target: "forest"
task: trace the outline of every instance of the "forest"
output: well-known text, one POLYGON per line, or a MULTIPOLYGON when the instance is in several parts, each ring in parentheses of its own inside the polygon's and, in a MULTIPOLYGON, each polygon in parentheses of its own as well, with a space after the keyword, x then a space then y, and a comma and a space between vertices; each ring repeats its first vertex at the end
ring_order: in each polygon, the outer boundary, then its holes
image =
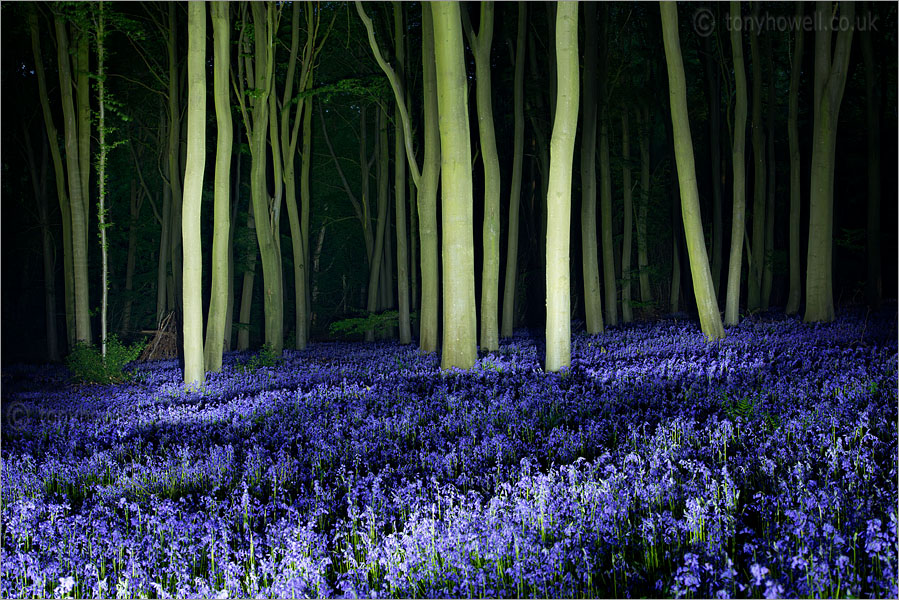
POLYGON ((100 2, 10 2, 2 4, 2 259, 0 597, 780 597, 899 596, 897 341, 897 133, 897 5, 877 2, 100 2))

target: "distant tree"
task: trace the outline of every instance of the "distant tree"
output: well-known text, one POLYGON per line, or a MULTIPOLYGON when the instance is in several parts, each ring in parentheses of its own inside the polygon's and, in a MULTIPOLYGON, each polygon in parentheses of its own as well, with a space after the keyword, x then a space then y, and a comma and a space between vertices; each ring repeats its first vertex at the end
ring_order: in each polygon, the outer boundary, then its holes
POLYGON ((188 80, 187 148, 182 219, 182 233, 184 253, 183 329, 184 333, 184 382, 189 385, 198 385, 203 383, 205 377, 203 344, 201 207, 205 165, 206 73, 205 69, 206 43, 206 11, 204 2, 188 3, 188 41, 187 70, 188 80))
POLYGON ((555 37, 557 84, 556 108, 551 142, 549 183, 547 201, 546 284, 546 371, 555 372, 571 364, 570 334, 570 271, 569 266, 571 187, 574 145, 578 119, 579 93, 578 4, 574 2, 561 2, 557 7, 555 37))
POLYGON ((687 103, 686 84, 678 31, 677 5, 673 2, 660 2, 662 28, 668 72, 671 114, 678 179, 680 187, 681 207, 694 290, 702 329, 707 339, 711 341, 725 337, 713 285, 703 233, 687 103))
POLYGON ((473 224, 471 157, 468 110, 466 96, 467 89, 460 7, 458 1, 432 2, 439 123, 441 146, 442 180, 442 215, 443 327, 442 368, 471 368, 476 360, 476 310, 474 286, 473 224))
MULTIPOLYGON (((867 207, 866 240, 867 262, 866 295, 868 305, 875 310, 880 307, 882 296, 881 250, 881 212, 880 208, 881 198, 881 166, 880 147, 881 141, 880 96, 879 89, 883 84, 879 80, 876 70, 875 56, 871 26, 860 32, 861 49, 865 74, 865 81, 867 145, 867 207)), ((868 2, 866 7, 870 10, 871 6, 868 2)))
POLYGON ((814 115, 810 183, 810 203, 808 249, 806 276, 806 303, 805 322, 830 322, 834 319, 832 257, 833 235, 833 183, 836 137, 839 113, 847 76, 854 27, 855 3, 839 3, 841 21, 846 21, 851 25, 837 33, 836 46, 832 53, 832 3, 827 0, 819 0, 816 5, 815 23, 824 24, 815 35, 814 82, 814 115))
POLYGON ((608 37, 609 5, 603 3, 600 10, 601 26, 599 34, 602 60, 599 78, 600 126, 599 152, 600 172, 600 199, 603 280, 606 306, 605 323, 611 326, 618 325, 618 312, 617 308, 618 296, 615 268, 614 235, 612 208, 612 200, 611 169, 609 149, 609 123, 611 116, 608 83, 608 66, 606 58, 608 51, 608 37))
POLYGON ((633 216, 630 156, 629 109, 625 105, 622 109, 621 121, 622 133, 622 175, 623 197, 623 235, 621 261, 622 268, 621 273, 622 281, 622 321, 629 324, 633 319, 631 303, 631 258, 633 227, 633 216))
MULTIPOLYGON (((804 31, 801 27, 796 29, 792 58, 787 127, 788 133, 790 172, 789 249, 789 289, 785 312, 789 314, 795 314, 799 311, 801 296, 800 247, 801 173, 798 120, 799 112, 799 93, 804 43, 804 31)), ((798 23, 804 12, 804 2, 796 2, 796 17, 798 23)))
MULTIPOLYGON (((758 38, 758 27, 750 26, 749 31, 752 66, 752 126, 753 172, 754 176, 752 216, 752 233, 749 254, 748 290, 746 306, 749 311, 758 310, 761 306, 761 290, 763 270, 765 235, 765 205, 766 183, 765 142, 761 94, 762 70, 758 38)), ((760 2, 752 2, 752 24, 760 21, 760 2)))

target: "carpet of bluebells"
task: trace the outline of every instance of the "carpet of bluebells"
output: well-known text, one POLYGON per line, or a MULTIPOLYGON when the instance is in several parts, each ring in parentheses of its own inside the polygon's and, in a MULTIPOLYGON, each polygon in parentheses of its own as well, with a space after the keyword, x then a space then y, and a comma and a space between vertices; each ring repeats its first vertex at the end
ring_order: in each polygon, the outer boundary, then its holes
POLYGON ((203 390, 185 393, 175 361, 136 364, 132 382, 109 386, 72 386, 63 367, 12 367, 3 369, 1 597, 603 597, 811 597, 816 596, 897 597, 897 323, 895 306, 882 314, 846 313, 832 324, 812 326, 782 315, 747 320, 719 343, 707 344, 695 323, 671 320, 622 327, 597 336, 574 335, 572 368, 555 375, 542 371, 543 342, 522 332, 479 360, 472 371, 440 372, 438 359, 395 344, 319 343, 302 352, 286 351, 279 366, 245 369, 249 355, 229 354, 223 373, 210 375, 203 390))

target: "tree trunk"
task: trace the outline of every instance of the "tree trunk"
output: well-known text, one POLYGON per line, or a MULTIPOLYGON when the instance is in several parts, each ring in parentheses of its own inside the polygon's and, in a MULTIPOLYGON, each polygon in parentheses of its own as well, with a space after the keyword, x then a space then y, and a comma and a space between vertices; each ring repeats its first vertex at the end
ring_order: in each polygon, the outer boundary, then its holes
MULTIPOLYGON (((388 160, 387 117, 385 111, 381 110, 378 115, 377 168, 378 200, 378 213, 374 247, 369 271, 368 296, 366 311, 371 314, 378 310, 379 296, 379 286, 383 261, 383 251, 387 217, 388 199, 388 182, 387 178, 388 160)), ((374 341, 374 330, 368 330, 365 334, 365 341, 374 341)))
MULTIPOLYGON (((232 150, 237 149, 235 153, 237 157, 235 168, 232 172, 233 184, 231 196, 231 209, 228 246, 229 275, 228 282, 228 296, 229 300, 227 305, 224 332, 224 350, 229 351, 233 348, 233 317, 236 303, 234 286, 235 280, 234 237, 237 221, 237 212, 240 201, 240 183, 242 175, 242 154, 239 149, 240 145, 238 137, 238 144, 232 144, 232 150)), ((237 129, 237 135, 239 136, 241 130, 237 129)))
POLYGON ((63 114, 66 159, 71 216, 72 252, 75 316, 75 341, 91 344, 91 333, 89 309, 89 287, 87 267, 87 200, 84 196, 82 178, 87 178, 88 174, 82 171, 79 157, 81 136, 79 135, 72 90, 72 77, 67 28, 61 16, 57 15, 55 21, 58 52, 58 66, 63 114))
POLYGON ((496 142, 492 104, 491 59, 494 17, 494 2, 482 1, 480 5, 479 30, 475 33, 467 17, 467 12, 463 11, 463 21, 474 57, 476 72, 476 93, 481 157, 484 170, 484 187, 483 256, 480 307, 480 346, 483 351, 492 351, 498 349, 498 297, 500 228, 499 221, 500 169, 496 142))
MULTIPOLYGON (((801 298, 800 246, 801 198, 801 171, 798 122, 799 108, 799 91, 804 43, 804 28, 796 28, 792 60, 789 99, 788 133, 790 164, 790 202, 789 225, 789 290, 785 313, 790 314, 798 314, 801 298)), ((804 11, 804 3, 800 2, 796 4, 797 23, 802 18, 804 11)))
POLYGON ((709 341, 724 338, 724 332, 713 285, 704 238, 700 209, 687 102, 686 83, 680 46, 676 3, 660 3, 663 36, 668 69, 669 88, 672 124, 683 220, 695 296, 702 330, 709 341))
POLYGON ((519 12, 514 64, 513 97, 514 114, 513 161, 509 201, 507 254, 503 294, 502 320, 500 333, 502 337, 512 337, 515 323, 515 294, 518 276, 518 247, 520 203, 523 161, 524 129, 524 102, 523 98, 524 86, 525 42, 527 18, 527 4, 519 0, 518 5, 519 12))
POLYGON ((441 365, 443 369, 457 368, 470 369, 476 360, 476 316, 473 244, 473 198, 469 122, 466 95, 466 75, 459 3, 455 1, 431 3, 434 30, 439 124, 443 180, 442 184, 443 270, 443 351, 441 365))
POLYGON ((587 333, 592 335, 603 332, 602 302, 599 275, 596 212, 596 169, 597 89, 598 31, 596 19, 596 4, 588 1, 585 5, 585 53, 583 79, 583 130, 581 138, 580 164, 582 193, 581 202, 581 220, 582 264, 584 288, 584 299, 587 333))
POLYGON ((211 289, 204 352, 206 371, 221 372, 224 344, 227 306, 232 301, 228 294, 230 276, 228 259, 229 249, 231 200, 230 196, 233 129, 229 88, 230 58, 230 7, 227 3, 213 2, 209 4, 214 38, 214 99, 216 116, 217 136, 214 182, 214 225, 212 247, 211 289))
MULTIPOLYGON (((249 347, 249 340, 252 300, 257 254, 255 246, 245 258, 246 262, 246 269, 243 276, 238 326, 237 351, 246 351, 249 347)), ((247 224, 251 237, 255 237, 255 220, 252 202, 250 202, 247 224)))
MULTIPOLYGON (((406 212, 406 163, 404 151, 405 135, 402 120, 401 100, 398 100, 395 107, 394 118, 398 125, 395 130, 394 168, 395 182, 395 197, 394 201, 396 234, 397 292, 399 339, 400 344, 410 344, 412 340, 409 298, 409 281, 406 212)), ((404 69, 405 55, 404 38, 405 22, 403 16, 403 5, 397 1, 394 5, 394 25, 395 49, 399 81, 404 86, 404 69)))
POLYGON ((98 26, 96 31, 98 62, 97 78, 98 102, 99 107, 98 116, 99 153, 97 166, 99 194, 98 209, 99 230, 101 242, 101 262, 102 278, 101 301, 101 354, 105 359, 107 347, 108 309, 108 254, 106 212, 107 180, 106 169, 109 148, 106 143, 105 105, 106 107, 105 86, 105 17, 104 4, 102 0, 99 4, 98 26))
MULTIPOLYGON (((751 260, 749 266, 747 310, 751 312, 761 308, 761 292, 765 239, 765 212, 766 172, 761 92, 762 72, 760 55, 758 47, 758 32, 756 27, 750 27, 750 47, 752 63, 752 123, 753 171, 754 177, 753 194, 751 260)), ((760 3, 752 2, 752 16, 754 20, 759 18, 760 3)))
POLYGON ((419 344, 421 351, 428 353, 437 351, 438 342, 438 314, 440 287, 436 201, 440 164, 440 140, 438 126, 438 114, 433 21, 430 3, 422 3, 422 53, 424 109, 424 155, 421 179, 417 196, 420 231, 422 289, 421 302, 420 337, 419 344))
POLYGON ((606 311, 606 323, 613 326, 618 324, 617 300, 617 287, 615 270, 614 239, 612 213, 612 200, 611 171, 609 155, 609 141, 607 108, 603 107, 602 111, 600 137, 600 174, 601 184, 600 188, 602 261, 604 280, 606 311))
POLYGON ((55 182, 62 223, 62 234, 66 339, 70 348, 76 340, 74 315, 75 303, 72 246, 72 219, 68 196, 66 192, 66 181, 62 158, 59 148, 58 134, 50 107, 40 42, 40 35, 36 10, 32 7, 28 12, 28 22, 31 36, 32 50, 35 62, 35 69, 38 81, 38 89, 48 143, 54 167, 55 182))
POLYGON ((873 310, 879 309, 882 298, 881 247, 880 229, 881 225, 881 193, 880 126, 880 103, 879 84, 875 67, 875 57, 871 27, 860 32, 861 48, 865 73, 867 142, 867 235, 866 239, 867 261, 866 296, 869 307, 873 310))
POLYGON ((121 335, 126 335, 130 332, 133 303, 133 279, 135 268, 136 258, 137 230, 143 198, 143 190, 139 190, 136 181, 132 178, 131 182, 129 227, 127 251, 125 281, 124 286, 125 296, 120 329, 121 335))
POLYGON ((713 36, 705 36, 704 41, 704 62, 707 84, 707 89, 709 105, 709 132, 712 199, 712 208, 713 214, 712 227, 711 270, 716 296, 721 294, 721 277, 723 236, 722 211, 721 137, 720 76, 719 66, 715 58, 715 50, 712 44, 713 36))
MULTIPOLYGON (((205 3, 196 2, 188 4, 188 51, 187 56, 188 84, 187 149, 182 220, 182 234, 184 253, 183 263, 184 267, 183 279, 184 285, 183 303, 184 361, 185 366, 184 379, 186 386, 200 386, 205 378, 203 347, 201 206, 205 165, 206 77, 205 65, 206 31, 206 14, 205 3)), ((222 100, 216 93, 217 104, 222 100)), ((216 213, 220 208, 217 201, 216 213)))
POLYGON ((632 322, 633 318, 631 303, 631 259, 633 228, 633 216, 630 159, 630 145, 628 108, 624 106, 622 116, 622 157, 624 232, 623 237, 621 263, 622 267, 621 276, 623 280, 622 293, 622 318, 625 323, 632 322))
POLYGON ((570 278, 569 265, 571 186, 573 157, 579 103, 578 5, 572 1, 558 4, 556 18, 556 70, 558 74, 556 107, 551 144, 551 156, 547 202, 546 278, 547 282, 546 357, 545 369, 549 372, 557 372, 571 364, 570 323, 570 278))
MULTIPOLYGON (((853 29, 843 29, 838 33, 835 52, 831 61, 831 21, 828 17, 832 12, 831 2, 819 1, 816 6, 815 22, 825 24, 816 33, 814 79, 814 120, 811 163, 809 233, 806 281, 806 305, 805 322, 829 322, 835 319, 832 283, 833 210, 833 181, 835 158, 835 146, 839 111, 847 76, 853 29)), ((854 24, 854 3, 840 3, 840 18, 854 24)))
POLYGON ((642 115, 640 121, 641 187, 641 197, 636 213, 636 222, 639 276, 641 301, 644 305, 652 303, 652 294, 649 279, 648 250, 648 243, 646 227, 650 197, 650 142, 652 121, 649 106, 645 106, 637 113, 642 115))
MULTIPOLYGON (((170 240, 172 199, 171 186, 163 185, 163 205, 161 219, 161 227, 157 266, 156 305, 156 327, 160 327, 167 313, 169 291, 168 285, 170 258, 170 240)), ((168 172, 167 165, 163 171, 168 172)))
MULTIPOLYGON (((729 260, 725 324, 729 326, 737 325, 739 321, 740 292, 743 240, 745 229, 745 144, 747 112, 747 99, 746 80, 741 33, 737 28, 731 28, 730 34, 733 51, 736 92, 735 122, 734 126, 732 155, 733 171, 733 202, 730 255, 729 260)), ((730 13, 734 18, 740 15, 740 5, 738 1, 732 0, 730 4, 730 13)))
MULTIPOLYGON (((176 6, 171 2, 168 6, 169 22, 167 43, 169 80, 168 91, 169 128, 168 133, 168 174, 171 191, 170 225, 169 236, 173 284, 174 307, 177 313, 181 310, 183 289, 182 282, 182 213, 181 150, 181 111, 179 89, 176 6)), ((178 317, 176 321, 183 325, 185 319, 178 317)))
POLYGON ((766 114, 767 120, 767 166, 766 170, 767 178, 767 187, 765 216, 764 253, 761 258, 762 262, 761 308, 765 310, 769 309, 773 283, 774 224, 775 199, 776 187, 775 144, 774 135, 776 103, 775 92, 771 34, 765 37, 765 59, 767 72, 768 98, 766 114))

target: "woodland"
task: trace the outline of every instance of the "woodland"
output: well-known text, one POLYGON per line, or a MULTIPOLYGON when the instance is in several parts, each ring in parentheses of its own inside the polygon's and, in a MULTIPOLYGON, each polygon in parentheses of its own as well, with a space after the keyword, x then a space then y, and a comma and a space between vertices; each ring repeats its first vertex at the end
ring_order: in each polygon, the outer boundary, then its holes
POLYGON ((0 8, 2 83, 2 306, 1 597, 895 597, 899 594, 897 352, 897 5, 871 2, 94 2, 4 2, 0 8))

